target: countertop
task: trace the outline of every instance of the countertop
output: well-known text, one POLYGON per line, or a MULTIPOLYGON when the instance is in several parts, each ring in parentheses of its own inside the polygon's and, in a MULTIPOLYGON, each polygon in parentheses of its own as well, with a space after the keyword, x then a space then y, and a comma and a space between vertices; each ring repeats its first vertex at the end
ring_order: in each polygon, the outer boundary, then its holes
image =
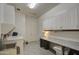
POLYGON ((25 39, 21 36, 11 36, 9 37, 4 40, 3 39, 4 44, 16 43, 17 40, 21 40, 25 39))
POLYGON ((23 39, 23 37, 21 36, 11 36, 6 39, 8 40, 14 40, 23 39))
POLYGON ((46 37, 40 37, 43 38, 45 40, 55 43, 59 44, 63 46, 64 46, 77 50, 79 50, 79 38, 69 38, 65 37, 53 36, 50 36, 46 37))

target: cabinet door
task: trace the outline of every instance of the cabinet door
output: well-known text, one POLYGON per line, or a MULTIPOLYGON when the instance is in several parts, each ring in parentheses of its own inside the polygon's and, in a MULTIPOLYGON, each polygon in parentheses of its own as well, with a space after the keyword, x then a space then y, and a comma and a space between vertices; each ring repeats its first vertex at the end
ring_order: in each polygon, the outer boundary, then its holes
POLYGON ((48 21, 49 20, 45 19, 43 21, 43 28, 42 26, 43 30, 46 30, 48 27, 48 21))
POLYGON ((76 29, 77 27, 77 8, 73 8, 69 10, 66 12, 66 14, 65 25, 65 29, 76 29))
POLYGON ((43 29, 46 30, 52 30, 56 29, 56 25, 54 24, 56 24, 56 20, 55 17, 50 17, 52 18, 45 19, 43 22, 43 29))
POLYGON ((71 20, 70 11, 67 11, 66 14, 65 22, 63 23, 65 23, 64 28, 65 29, 71 29, 72 28, 71 25, 71 20))
POLYGON ((60 28, 62 29, 66 29, 66 13, 65 11, 62 15, 61 13, 61 18, 60 22, 61 20, 60 24, 61 24, 60 28))
POLYGON ((77 7, 73 8, 70 10, 70 11, 71 23, 70 21, 71 27, 71 29, 77 29, 77 19, 78 21, 77 16, 77 7))
POLYGON ((5 5, 4 8, 4 23, 13 24, 14 26, 15 22, 15 11, 14 7, 9 5, 5 5))
POLYGON ((77 24, 76 22, 77 26, 77 29, 79 29, 79 5, 77 8, 77 22, 76 20, 77 24))
POLYGON ((59 30, 60 30, 64 29, 65 25, 65 12, 66 14, 65 10, 64 12, 56 16, 56 21, 55 19, 56 23, 55 26, 56 24, 56 29, 59 30))
POLYGON ((55 24, 57 24, 56 17, 52 17, 51 20, 51 26, 52 30, 56 30, 57 29, 57 25, 55 24))
POLYGON ((46 30, 51 30, 52 29, 51 24, 51 19, 45 19, 43 22, 43 29, 46 30))
POLYGON ((55 22, 56 28, 57 30, 61 30, 63 27, 63 19, 61 18, 63 18, 62 14, 57 16, 56 17, 56 21, 55 19, 56 24, 55 22))
POLYGON ((55 27, 54 27, 56 30, 59 29, 60 21, 59 20, 59 16, 60 15, 56 16, 54 21, 55 27))

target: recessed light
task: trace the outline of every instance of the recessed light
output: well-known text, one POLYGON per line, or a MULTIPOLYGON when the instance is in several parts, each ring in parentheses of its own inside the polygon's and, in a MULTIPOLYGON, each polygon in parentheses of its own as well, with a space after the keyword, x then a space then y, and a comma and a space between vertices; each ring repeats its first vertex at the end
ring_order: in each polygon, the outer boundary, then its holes
POLYGON ((28 3, 28 5, 27 6, 32 9, 33 8, 35 8, 37 4, 38 3, 28 3))

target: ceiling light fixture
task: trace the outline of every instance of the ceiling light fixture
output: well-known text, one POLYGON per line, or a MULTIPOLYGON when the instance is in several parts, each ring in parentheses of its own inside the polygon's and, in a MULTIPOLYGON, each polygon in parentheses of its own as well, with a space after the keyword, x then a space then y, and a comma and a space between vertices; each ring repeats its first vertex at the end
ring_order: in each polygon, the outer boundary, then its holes
POLYGON ((33 8, 35 7, 37 3, 30 3, 29 2, 28 7, 32 9, 33 8))

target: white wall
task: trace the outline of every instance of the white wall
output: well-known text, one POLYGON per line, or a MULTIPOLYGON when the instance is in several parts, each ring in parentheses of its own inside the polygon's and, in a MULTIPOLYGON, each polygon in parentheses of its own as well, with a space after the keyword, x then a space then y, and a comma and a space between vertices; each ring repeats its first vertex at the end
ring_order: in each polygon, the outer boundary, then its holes
POLYGON ((11 24, 3 23, 0 24, 1 26, 1 33, 5 34, 9 32, 13 29, 15 28, 15 26, 11 24))
POLYGON ((4 23, 12 24, 15 25, 15 7, 7 4, 5 4, 4 6, 4 10, 3 14, 4 12, 4 18, 3 16, 4 20, 4 23))
MULTIPOLYGON (((0 4, 0 23, 4 22, 3 21, 2 13, 3 14, 2 12, 3 8, 2 9, 2 4, 0 4)), ((1 37, 1 23, 0 25, 0 39, 1 37)))
POLYGON ((4 22, 3 21, 3 10, 4 12, 3 8, 4 4, 2 3, 0 3, 0 23, 4 22))
POLYGON ((1 37, 1 24, 0 26, 0 39, 1 37))
POLYGON ((39 29, 38 24, 38 19, 32 16, 26 16, 26 41, 30 41, 28 42, 33 41, 37 41, 39 39, 38 36, 39 35, 38 32, 38 27, 39 29))
MULTIPOLYGON (((39 18, 40 25, 39 23, 40 29, 40 38, 42 35, 42 22, 45 18, 46 19, 50 17, 51 18, 59 13, 61 13, 61 11, 64 11, 66 9, 73 8, 71 7, 78 6, 79 4, 77 4, 71 3, 73 4, 69 3, 71 4, 67 3, 68 4, 64 3, 62 4, 61 4, 53 8, 43 15, 39 18)), ((74 31, 70 32, 69 31, 67 32, 68 31, 64 32, 63 31, 61 32, 52 32, 51 30, 50 35, 54 36, 52 35, 58 36, 71 38, 79 38, 79 32, 74 31)))
POLYGON ((19 34, 19 36, 23 36, 25 40, 26 41, 30 42, 33 41, 37 41, 39 39, 38 36, 38 19, 32 16, 27 16, 21 13, 17 12, 16 15, 15 19, 16 17, 15 23, 16 27, 15 32, 16 30, 19 34))
POLYGON ((25 41, 32 42, 30 41, 35 41, 39 40, 39 34, 37 33, 39 33, 38 20, 38 19, 32 16, 27 16, 21 13, 17 12, 16 11, 15 19, 15 23, 16 29, 14 31, 18 32, 19 37, 20 36, 23 36, 25 41))
POLYGON ((15 21, 15 25, 16 27, 15 31, 19 33, 19 36, 23 36, 25 39, 26 32, 26 28, 25 23, 26 25, 25 20, 25 15, 21 13, 17 13, 16 11, 15 21))

